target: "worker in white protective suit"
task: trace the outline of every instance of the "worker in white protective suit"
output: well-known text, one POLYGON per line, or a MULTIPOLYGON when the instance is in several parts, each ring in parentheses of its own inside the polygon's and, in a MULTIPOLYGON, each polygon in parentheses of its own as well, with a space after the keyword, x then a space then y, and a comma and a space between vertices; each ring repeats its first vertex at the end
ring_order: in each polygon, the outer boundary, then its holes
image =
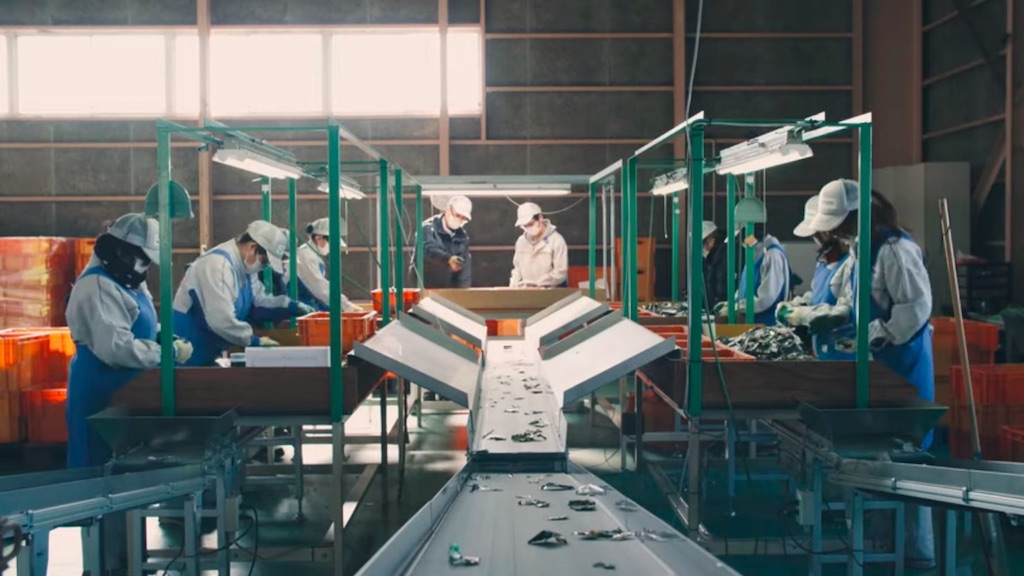
POLYGON ((855 261, 850 244, 829 232, 818 232, 813 229, 815 221, 819 219, 819 201, 823 206, 823 217, 828 217, 833 213, 845 215, 845 205, 856 206, 859 200, 858 187, 854 186, 834 186, 830 183, 817 195, 809 199, 805 205, 804 219, 794 228, 794 235, 801 237, 811 237, 818 246, 817 262, 810 290, 788 302, 779 305, 776 316, 780 323, 792 326, 807 326, 811 334, 814 353, 821 360, 853 360, 855 356, 852 346, 855 336, 852 313, 852 277, 855 261))
MULTIPOLYGON (((867 261, 872 268, 868 336, 872 358, 883 363, 914 386, 921 399, 934 401, 934 378, 931 315, 932 292, 922 250, 900 224, 895 208, 884 196, 872 190, 870 256, 857 261, 853 276, 854 310, 856 314, 856 267, 867 261)), ((906 505, 906 564, 913 568, 929 568, 935 565, 935 549, 931 507, 906 505)), ((815 231, 828 232, 855 244, 857 236, 857 204, 849 201, 850 195, 845 195, 847 201, 826 217, 819 202, 819 215, 811 226, 815 231)), ((849 180, 837 180, 826 185, 822 193, 827 189, 859 187, 857 183, 849 180)), ((922 442, 921 448, 929 449, 933 437, 930 431, 922 442)))
POLYGON ((230 346, 277 346, 272 338, 255 336, 250 322, 277 321, 314 312, 312 307, 284 296, 268 295, 258 275, 268 266, 277 273, 283 274, 283 261, 287 256, 288 237, 284 230, 266 221, 258 220, 251 223, 241 236, 223 243, 201 256, 188 268, 174 298, 174 330, 176 335, 190 341, 195 351, 186 366, 210 366, 230 346))
MULTIPOLYGON (((329 238, 330 230, 328 218, 321 218, 307 225, 305 230, 310 239, 296 249, 296 273, 298 277, 298 300, 320 312, 330 310, 330 282, 326 276, 326 261, 329 256, 330 245, 329 238)), ((343 312, 357 312, 363 309, 355 304, 342 293, 341 297, 343 312)), ((286 265, 283 276, 286 285, 289 281, 290 269, 286 265)), ((339 224, 343 235, 346 225, 343 219, 339 224)), ((346 247, 344 239, 340 239, 340 247, 346 247)))
MULTIPOLYGON (((116 392, 145 370, 159 367, 161 362, 158 320, 152 297, 146 285, 148 267, 159 262, 158 221, 141 214, 131 213, 118 218, 96 241, 91 259, 73 286, 66 310, 66 318, 76 350, 70 364, 67 392, 66 415, 68 428, 67 467, 74 468, 103 465, 111 459, 111 450, 88 421, 88 417, 105 409, 116 392)), ((104 515, 99 523, 87 529, 100 530, 102 545, 101 563, 105 573, 116 573, 127 565, 126 520, 123 511, 104 515)), ((187 362, 192 352, 192 345, 180 339, 173 342, 173 356, 178 365, 187 362)), ((83 538, 83 552, 89 546, 83 538)))
MULTIPOLYGON (((753 269, 754 283, 753 289, 754 300, 751 304, 745 301, 747 276, 745 267, 741 273, 736 297, 737 301, 736 307, 738 314, 744 314, 748 306, 753 306, 755 323, 768 326, 776 324, 776 308, 789 297, 791 272, 786 251, 777 238, 769 234, 765 234, 760 242, 753 234, 743 241, 747 246, 755 245, 755 260, 753 269)), ((723 316, 727 313, 727 302, 720 302, 715 308, 716 315, 723 316)), ((738 235, 742 228, 736 231, 738 235)))
POLYGON ((512 288, 527 287, 547 288, 568 286, 568 251, 565 239, 557 230, 556 226, 544 217, 542 210, 536 203, 526 202, 518 206, 515 226, 522 229, 524 233, 516 240, 510 283, 512 288))

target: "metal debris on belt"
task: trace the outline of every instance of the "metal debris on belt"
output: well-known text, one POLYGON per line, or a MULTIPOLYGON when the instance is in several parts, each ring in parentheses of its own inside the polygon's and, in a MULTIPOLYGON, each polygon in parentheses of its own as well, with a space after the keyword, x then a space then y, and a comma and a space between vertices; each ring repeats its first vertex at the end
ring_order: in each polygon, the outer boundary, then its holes
POLYGON ((614 564, 603 562, 598 562, 594 564, 593 563, 592 567, 598 569, 611 570, 615 570, 616 568, 614 564))
POLYGON ((547 547, 557 547, 567 545, 568 543, 567 539, 559 533, 547 530, 542 530, 530 539, 528 543, 532 545, 547 547))
POLYGON ((544 491, 566 491, 574 489, 572 486, 568 485, 551 482, 549 482, 540 487, 544 491))
POLYGON ((624 531, 619 528, 614 530, 594 530, 576 531, 574 534, 584 540, 607 540, 620 541, 632 539, 636 533, 624 531))
POLYGON ((563 515, 560 515, 556 516, 550 516, 546 519, 549 521, 563 521, 568 520, 568 516, 563 515))
POLYGON ((474 483, 470 485, 470 492, 482 491, 487 492, 492 492, 501 491, 503 489, 474 483))
POLYGON ((583 496, 589 496, 604 495, 606 492, 604 488, 597 486, 593 484, 587 484, 582 486, 581 486, 576 489, 576 494, 583 496))
POLYGON ((788 360, 813 360, 800 339, 792 329, 784 327, 775 326, 758 328, 751 330, 732 338, 720 338, 719 342, 761 360, 775 361, 788 360))
POLYGON ((456 546, 454 549, 449 552, 449 566, 475 566, 480 564, 480 557, 466 556, 461 553, 456 546))
POLYGON ((616 508, 622 511, 627 512, 633 512, 638 510, 638 507, 633 503, 627 500, 620 500, 615 503, 616 508))
POLYGON ((672 532, 643 529, 638 535, 641 540, 650 540, 659 542, 678 539, 678 535, 672 532))
POLYGON ((513 442, 522 442, 520 443, 542 441, 546 439, 541 430, 532 429, 521 433, 515 434, 511 437, 513 442))
POLYGON ((517 497, 519 506, 532 506, 538 508, 548 508, 550 505, 550 503, 546 501, 536 499, 529 495, 519 495, 517 497))
POLYGON ((579 500, 570 500, 568 504, 570 508, 575 511, 596 511, 596 505, 595 501, 588 499, 581 499, 579 500))
POLYGON ((543 421, 540 419, 536 419, 532 421, 527 424, 536 428, 543 428, 547 426, 547 423, 543 421))

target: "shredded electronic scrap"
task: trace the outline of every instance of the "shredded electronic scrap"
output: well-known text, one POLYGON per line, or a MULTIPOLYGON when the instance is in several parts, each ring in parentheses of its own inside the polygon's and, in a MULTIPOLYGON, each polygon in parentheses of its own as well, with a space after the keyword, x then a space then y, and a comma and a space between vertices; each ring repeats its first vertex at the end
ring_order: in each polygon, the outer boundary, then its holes
POLYGON ((792 329, 783 327, 764 327, 751 330, 732 338, 723 338, 718 340, 727 346, 753 356, 759 360, 776 361, 810 360, 814 359, 804 347, 802 342, 792 329))
POLYGON ((688 309, 688 302, 656 302, 642 305, 642 309, 659 315, 665 317, 683 317, 687 315, 688 309))
POLYGON ((519 443, 545 441, 546 438, 540 429, 532 429, 524 432, 512 435, 511 440, 519 443))
POLYGON ((557 547, 567 545, 568 543, 567 539, 560 534, 552 531, 543 530, 531 538, 528 542, 531 545, 546 547, 557 547))

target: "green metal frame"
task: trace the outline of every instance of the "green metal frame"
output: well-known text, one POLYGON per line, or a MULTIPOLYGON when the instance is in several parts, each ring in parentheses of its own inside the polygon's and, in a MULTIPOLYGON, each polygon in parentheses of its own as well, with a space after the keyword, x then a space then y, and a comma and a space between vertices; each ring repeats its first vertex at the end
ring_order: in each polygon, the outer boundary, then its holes
MULTIPOLYGON (((688 228, 690 273, 688 277, 688 302, 690 311, 703 309, 703 272, 700 236, 704 209, 704 175, 713 172, 718 161, 705 157, 705 134, 707 129, 714 126, 762 127, 772 129, 791 125, 804 130, 804 141, 809 141, 827 134, 849 129, 859 132, 859 157, 858 176, 862 193, 860 197, 857 252, 859 257, 868 253, 871 226, 870 207, 872 172, 872 124, 869 116, 832 123, 814 119, 778 120, 706 120, 701 112, 640 148, 630 157, 616 162, 589 179, 591 210, 588 260, 592 283, 595 277, 596 251, 596 185, 622 171, 622 241, 624 246, 622 267, 623 289, 623 315, 634 320, 637 316, 636 283, 636 206, 637 190, 636 173, 637 161, 640 156, 679 137, 687 137, 690 154, 688 170, 689 186, 688 228)), ((868 375, 869 365, 868 333, 870 290, 857 290, 857 309, 856 400, 858 408, 867 408, 869 403, 868 375)), ((699 338, 690 338, 686 357, 688 364, 688 394, 686 410, 693 417, 701 416, 703 403, 701 342, 699 338)), ((735 177, 729 176, 727 180, 727 227, 730 240, 735 237, 733 212, 737 185, 735 177)), ((746 248, 744 252, 748 279, 746 286, 748 303, 753 300, 753 248, 746 248)), ((690 334, 702 334, 702 315, 690 313, 687 320, 690 334)), ((858 286, 870 286, 871 268, 858 265, 858 286)), ((729 298, 729 322, 735 322, 735 297, 730 285, 729 298)), ((754 175, 746 175, 745 196, 754 193, 754 175)), ((735 250, 731 249, 727 265, 731 279, 735 269, 735 250)), ((753 307, 747 305, 747 322, 753 322, 753 307)), ((678 242, 673 242, 673 261, 678 261, 678 242)), ((747 225, 747 234, 753 233, 753 225, 747 225)))
MULTIPOLYGON (((173 296, 171 202, 170 182, 172 177, 171 138, 176 136, 200 142, 205 147, 223 145, 226 138, 238 138, 246 145, 270 156, 296 162, 310 178, 327 179, 329 190, 330 249, 332 260, 329 274, 331 283, 330 302, 332 310, 342 310, 342 257, 340 220, 342 207, 340 184, 342 172, 341 143, 343 139, 371 157, 378 166, 382 176, 380 187, 382 236, 378 248, 382 261, 382 292, 385 299, 392 289, 389 262, 390 245, 388 234, 387 175, 391 167, 400 173, 400 169, 333 119, 328 119, 326 125, 312 126, 252 126, 230 127, 209 119, 201 126, 191 127, 161 119, 156 122, 158 188, 160 235, 160 274, 161 368, 161 411, 164 416, 172 416, 176 413, 175 390, 175 367, 173 349, 173 296), (290 152, 249 136, 245 132, 326 132, 328 157, 324 163, 297 163, 290 152)), ((342 314, 332 314, 330 325, 330 351, 331 421, 342 423, 344 412, 342 330, 342 314)), ((293 255, 297 248, 296 219, 297 196, 295 179, 289 179, 289 210, 290 248, 293 255)), ((269 221, 271 214, 271 189, 269 180, 263 179, 263 217, 269 221)), ((419 185, 415 179, 406 174, 408 182, 417 186, 417 213, 421 214, 419 185)), ((422 239, 417 240, 417 264, 422 265, 422 239)), ((291 279, 296 277, 295 258, 289 258, 291 279)), ((291 282, 290 296, 297 299, 297 282, 291 282)), ((382 308, 385 322, 390 319, 389 305, 382 308)))

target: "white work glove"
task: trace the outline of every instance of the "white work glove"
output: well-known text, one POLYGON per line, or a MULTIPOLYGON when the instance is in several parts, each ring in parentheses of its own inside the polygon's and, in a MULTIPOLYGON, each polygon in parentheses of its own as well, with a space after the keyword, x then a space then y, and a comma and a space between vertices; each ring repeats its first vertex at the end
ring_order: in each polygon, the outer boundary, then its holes
POLYGON ((448 263, 453 272, 458 272, 463 269, 463 265, 465 261, 462 257, 453 255, 449 258, 448 263))
POLYGON ((264 336, 260 337, 258 342, 258 346, 263 347, 274 347, 279 346, 279 343, 271 338, 264 336))
POLYGON ((315 312, 315 309, 311 306, 302 302, 296 302, 296 307, 298 314, 304 316, 315 312))
POLYGON ((366 310, 361 306, 354 303, 349 303, 349 304, 346 311, 351 312, 362 312, 366 310))
POLYGON ((193 353, 193 347, 191 343, 186 340, 181 339, 173 340, 174 359, 177 364, 184 364, 189 360, 193 353))
POLYGON ((823 304, 812 308, 806 320, 806 324, 809 328, 811 333, 815 334, 819 334, 828 332, 843 325, 849 319, 851 312, 850 307, 841 304, 834 306, 825 305, 823 304))
POLYGON ((809 305, 811 300, 811 293, 812 292, 808 291, 803 294, 796 297, 791 301, 788 304, 792 307, 809 305))

